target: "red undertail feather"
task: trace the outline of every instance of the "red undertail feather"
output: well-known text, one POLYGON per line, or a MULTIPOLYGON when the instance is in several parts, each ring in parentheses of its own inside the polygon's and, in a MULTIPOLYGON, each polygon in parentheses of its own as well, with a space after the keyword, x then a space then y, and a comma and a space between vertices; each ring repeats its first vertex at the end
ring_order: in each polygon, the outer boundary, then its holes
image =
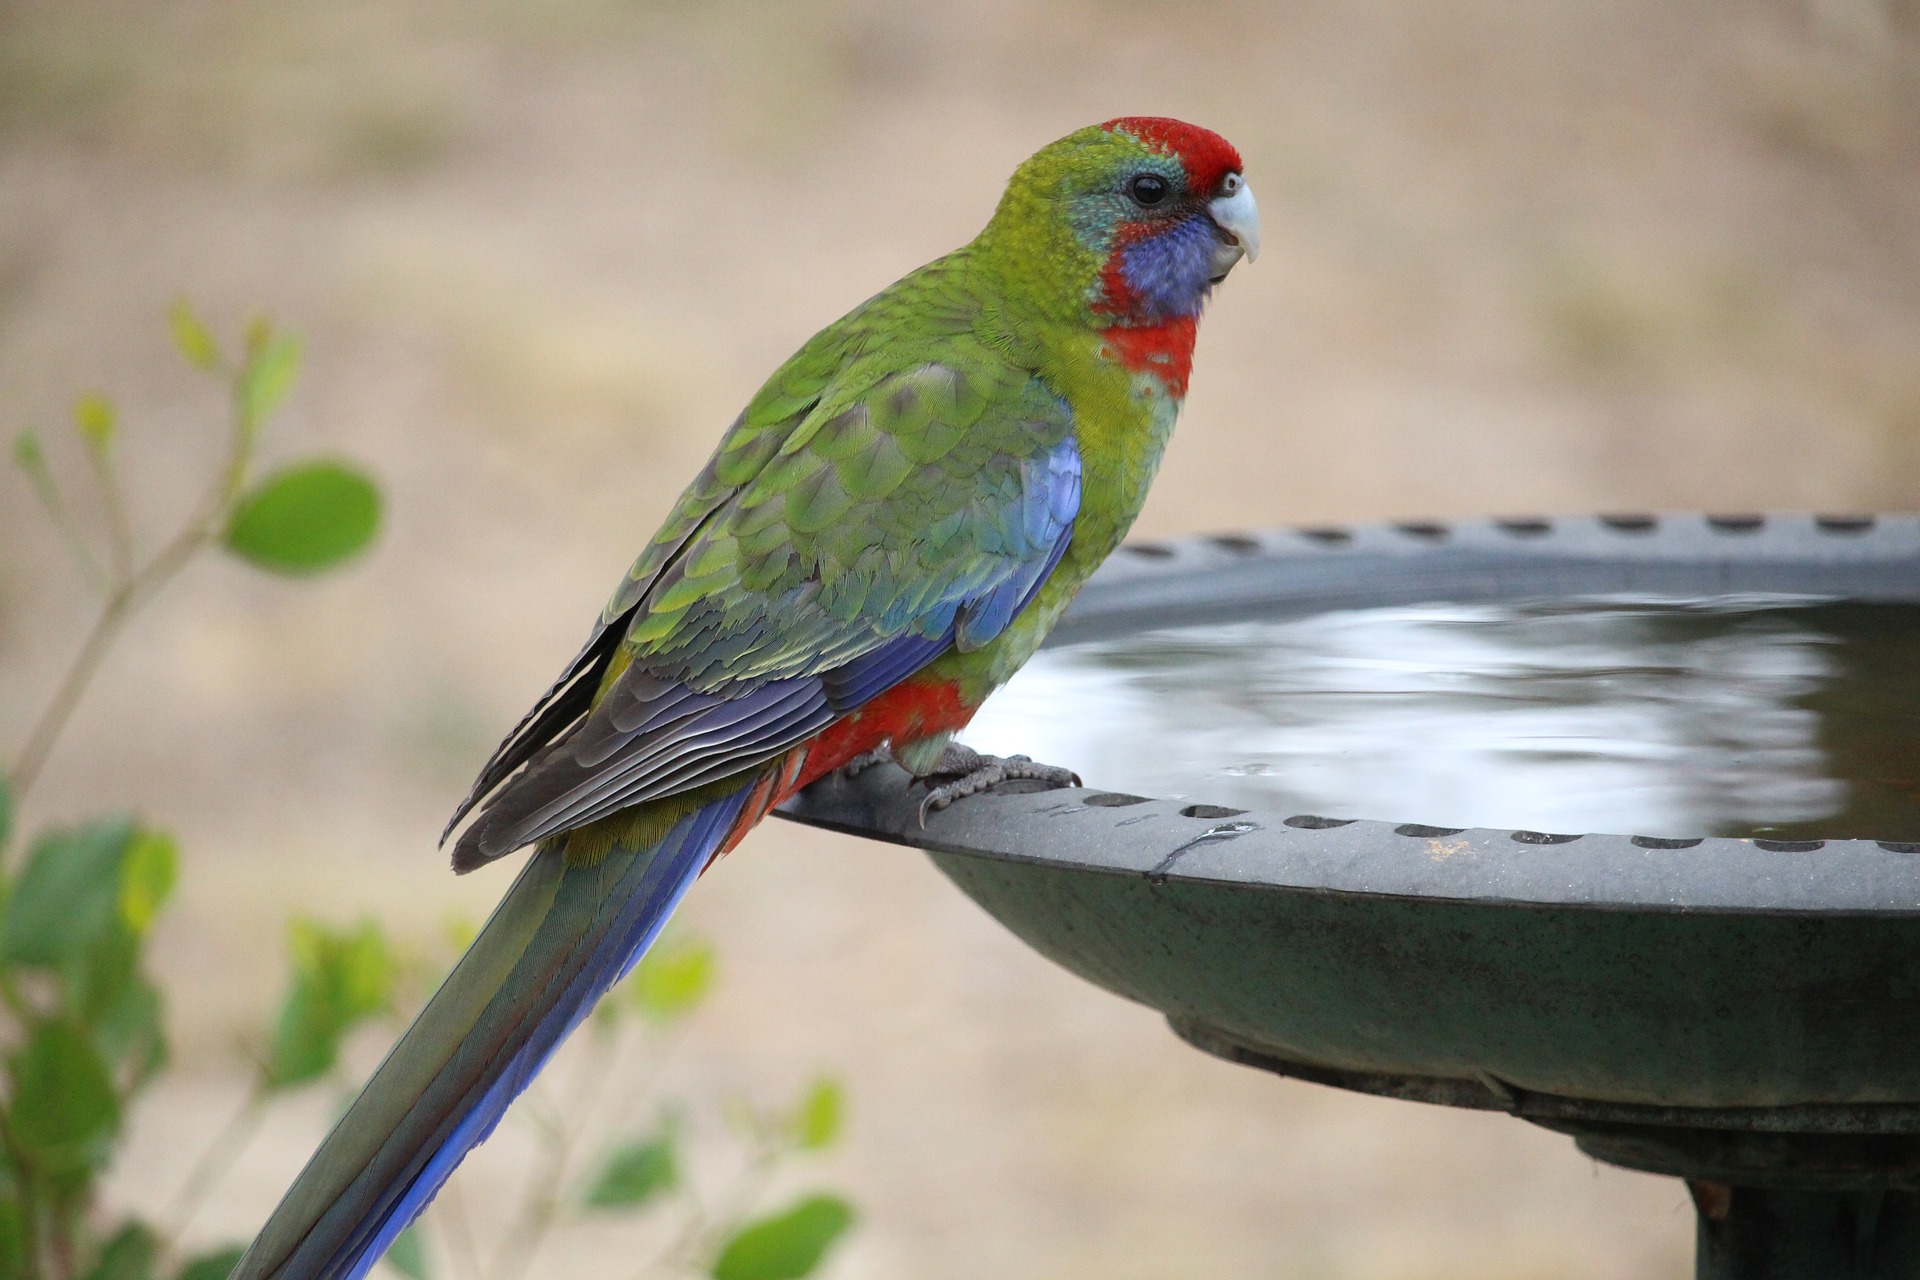
POLYGON ((907 680, 866 703, 859 710, 831 725, 804 747, 805 758, 792 789, 798 789, 887 742, 902 743, 965 727, 977 708, 964 700, 958 686, 950 682, 933 680, 907 680))
POLYGON ((707 863, 709 867, 735 848, 769 811, 799 789, 796 779, 805 761, 804 749, 790 752, 778 762, 778 767, 764 774, 753 785, 743 803, 739 814, 713 851, 707 863))
POLYGON ((930 680, 909 680, 884 692, 789 753, 754 783, 733 823, 712 853, 709 866, 737 846, 768 812, 807 785, 887 742, 905 743, 933 734, 963 728, 977 708, 966 703, 954 683, 930 680))

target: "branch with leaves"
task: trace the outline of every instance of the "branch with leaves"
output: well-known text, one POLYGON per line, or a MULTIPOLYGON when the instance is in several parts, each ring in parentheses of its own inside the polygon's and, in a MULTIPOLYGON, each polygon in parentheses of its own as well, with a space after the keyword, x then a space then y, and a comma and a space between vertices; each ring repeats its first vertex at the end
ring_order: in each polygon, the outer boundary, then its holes
POLYGON ((97 392, 79 397, 73 412, 75 430, 84 445, 106 517, 106 556, 97 555, 56 482, 40 435, 28 430, 16 439, 14 454, 82 575, 101 595, 95 618, 43 712, 29 732, 8 776, 16 803, 28 793, 115 640, 136 612, 202 551, 218 542, 245 561, 276 573, 305 575, 331 568, 362 552, 373 540, 380 518, 380 496, 371 481, 353 467, 327 458, 296 463, 257 481, 251 472, 264 425, 290 389, 299 365, 299 340, 277 332, 263 317, 248 325, 239 359, 230 362, 204 324, 181 302, 170 313, 176 343, 187 360, 224 383, 231 405, 226 454, 205 492, 180 526, 143 560, 137 553, 116 456, 120 417, 113 402, 97 392))
POLYGON ((517 1214, 491 1258, 482 1264, 467 1228, 438 1206, 398 1240, 386 1260, 411 1280, 522 1280, 551 1232, 592 1219, 618 1215, 650 1226, 668 1242, 631 1274, 629 1280, 674 1280, 701 1275, 716 1280, 800 1280, 815 1273, 855 1218, 844 1197, 811 1193, 772 1213, 762 1209, 772 1183, 795 1163, 830 1149, 842 1133, 846 1106, 844 1088, 829 1076, 811 1081, 791 1109, 760 1109, 739 1098, 721 1105, 739 1149, 715 1186, 693 1177, 686 1139, 687 1107, 659 1099, 646 1079, 622 1078, 618 1063, 636 1055, 655 1068, 668 1058, 670 1038, 704 1001, 715 979, 718 960, 711 945, 699 939, 671 936, 653 948, 597 1009, 569 1063, 555 1064, 570 1081, 563 1091, 539 1084, 514 1119, 535 1128, 539 1151, 517 1214), (636 1098, 654 1105, 657 1119, 637 1129, 626 1116, 636 1098), (424 1237, 436 1229, 450 1247, 429 1252, 424 1237), (448 1264, 435 1267, 429 1255, 448 1255, 448 1264))
POLYGON ((182 303, 170 314, 174 338, 184 358, 219 381, 230 409, 224 456, 200 496, 176 527, 145 550, 132 521, 119 462, 120 414, 113 401, 98 393, 78 398, 71 419, 104 515, 99 529, 84 528, 49 462, 47 441, 31 430, 18 436, 12 454, 98 604, 93 620, 0 783, 0 1045, 4 1052, 4 1102, 0 1104, 0 1274, 38 1280, 143 1280, 167 1273, 177 1280, 221 1280, 233 1266, 232 1250, 182 1261, 172 1257, 172 1236, 137 1220, 99 1222, 96 1190, 124 1135, 125 1115, 167 1061, 160 991, 146 968, 149 933, 178 877, 178 850, 168 834, 127 817, 107 817, 41 833, 16 869, 10 855, 14 810, 30 791, 119 637, 136 614, 203 551, 218 545, 256 567, 283 574, 309 574, 343 563, 369 546, 380 522, 379 492, 360 471, 331 459, 308 460, 256 477, 255 460, 267 422, 293 385, 300 345, 262 318, 246 327, 237 357, 228 359, 207 327, 182 303))
MULTIPOLYGON (((354 1032, 417 1008, 426 985, 373 921, 340 928, 296 917, 289 925, 290 979, 275 1016, 251 1046, 251 1079, 229 1120, 188 1167, 161 1223, 105 1214, 96 1192, 123 1139, 128 1110, 167 1065, 162 992, 146 967, 151 931, 179 877, 179 853, 170 835, 128 817, 107 817, 39 834, 23 857, 10 853, 14 808, 38 779, 115 643, 142 607, 203 552, 220 547, 252 566, 285 575, 310 575, 346 562, 370 545, 381 519, 378 490, 358 469, 333 459, 310 459, 255 474, 266 422, 292 388, 300 345, 262 320, 248 326, 232 359, 184 304, 170 314, 181 355, 220 382, 230 409, 223 458, 181 523, 147 547, 132 524, 119 460, 120 410, 103 394, 80 396, 71 417, 103 518, 85 527, 49 463, 48 442, 32 431, 18 437, 13 456, 98 605, 93 621, 0 783, 0 1277, 34 1280, 224 1280, 240 1259, 238 1245, 184 1257, 179 1242, 277 1103, 311 1087, 352 1088, 340 1060, 354 1032)), ((671 938, 653 950, 603 1004, 571 1050, 579 1088, 514 1115, 539 1127, 540 1160, 500 1245, 485 1264, 459 1215, 457 1178, 428 1217, 398 1238, 385 1263, 411 1280, 523 1280, 553 1232, 616 1214, 647 1224, 669 1243, 633 1280, 800 1280, 815 1273, 854 1218, 844 1198, 813 1193, 771 1213, 761 1207, 774 1181, 796 1162, 831 1147, 843 1126, 844 1092, 831 1078, 814 1081, 791 1109, 760 1110, 738 1100, 724 1107, 740 1149, 720 1179, 694 1179, 682 1121, 690 1107, 658 1098, 651 1075, 668 1056, 670 1039, 710 993, 717 965, 712 947, 695 939, 671 938), (630 1112, 649 1104, 658 1119, 636 1130, 630 1112)))

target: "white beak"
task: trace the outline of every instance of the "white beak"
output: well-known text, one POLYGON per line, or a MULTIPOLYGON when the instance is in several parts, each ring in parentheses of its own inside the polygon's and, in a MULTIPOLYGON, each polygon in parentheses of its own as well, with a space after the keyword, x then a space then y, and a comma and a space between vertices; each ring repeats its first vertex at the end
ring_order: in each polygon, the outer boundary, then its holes
POLYGON ((1226 234, 1223 242, 1215 252, 1212 276, 1217 283, 1243 255, 1249 261, 1256 260, 1260 243, 1260 222, 1256 203, 1251 189, 1238 174, 1228 176, 1227 192, 1209 202, 1207 208, 1214 222, 1226 234))

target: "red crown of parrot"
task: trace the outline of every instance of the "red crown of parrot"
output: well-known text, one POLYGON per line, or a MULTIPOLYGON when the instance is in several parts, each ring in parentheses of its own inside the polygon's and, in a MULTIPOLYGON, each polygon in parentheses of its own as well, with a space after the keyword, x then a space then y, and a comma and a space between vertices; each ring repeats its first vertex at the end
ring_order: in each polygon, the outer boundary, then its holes
MULTIPOLYGON (((1150 375, 1175 399, 1184 397, 1190 373, 1199 299, 1205 295, 1202 283, 1193 310, 1167 314, 1155 308, 1130 274, 1127 250, 1149 237, 1188 241, 1200 233, 1193 222, 1164 229, 1145 222, 1123 225, 1101 273, 1101 293, 1094 310, 1112 319, 1111 327, 1104 328, 1102 354, 1115 359, 1131 372, 1150 375)), ((1161 117, 1122 117, 1104 123, 1103 130, 1122 133, 1146 146, 1178 159, 1187 175, 1189 191, 1204 194, 1215 192, 1228 172, 1240 172, 1244 166, 1238 151, 1218 133, 1178 120, 1161 117)), ((1165 257, 1184 246, 1167 243, 1165 257)))
POLYGON ((1228 172, 1241 172, 1244 164, 1237 150, 1221 136, 1209 130, 1176 119, 1161 117, 1122 117, 1105 122, 1101 127, 1109 132, 1123 131, 1143 144, 1177 157, 1186 171, 1191 189, 1197 192, 1211 192, 1228 172))

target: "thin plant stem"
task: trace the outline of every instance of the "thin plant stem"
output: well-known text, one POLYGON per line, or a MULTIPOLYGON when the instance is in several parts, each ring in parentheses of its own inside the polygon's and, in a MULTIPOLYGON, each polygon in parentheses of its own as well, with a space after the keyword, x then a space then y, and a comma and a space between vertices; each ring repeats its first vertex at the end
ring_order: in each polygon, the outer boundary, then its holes
POLYGON ((582 1078, 568 1096, 585 1100, 570 1123, 565 1111, 552 1117, 539 1117, 548 1159, 534 1174, 521 1215, 498 1253, 490 1280, 515 1280, 524 1275, 558 1218, 572 1157, 584 1133, 618 1047, 617 1039, 590 1039, 590 1051, 580 1070, 582 1078))
POLYGON ((669 1245, 634 1274, 634 1280, 647 1280, 665 1266, 692 1267, 699 1255, 713 1253, 718 1236, 746 1216, 764 1193, 786 1152, 784 1144, 762 1135, 760 1148, 717 1199, 716 1208, 701 1204, 697 1198, 690 1196, 691 1206, 685 1225, 669 1245))
POLYGON ((591 1128, 626 1037, 615 1034, 594 1037, 568 1096, 579 1101, 570 1118, 564 1110, 550 1117, 538 1112, 532 1113, 548 1143, 552 1162, 537 1172, 529 1190, 526 1207, 511 1237, 503 1244, 490 1280, 515 1280, 529 1268, 541 1244, 557 1221, 571 1164, 591 1128))
POLYGON ((18 1189, 24 1228, 22 1244, 23 1258, 22 1280, 41 1280, 43 1273, 38 1198, 38 1180, 4 1112, 0 1109, 0 1146, 6 1150, 10 1163, 20 1174, 18 1189))
POLYGON ((623 1089, 607 1127, 614 1130, 624 1129, 632 1120, 641 1103, 651 1097, 664 1073, 676 1027, 645 1033, 640 1039, 652 1049, 642 1069, 628 1083, 628 1087, 623 1089))
POLYGON ((568 1140, 574 1144, 583 1141, 601 1104, 605 1091, 620 1058, 625 1038, 616 1031, 605 1038, 582 1065, 576 1085, 569 1095, 581 1100, 575 1115, 575 1127, 568 1140))
MULTIPOLYGON (((730 1229, 747 1215, 760 1200, 771 1182, 786 1151, 779 1144, 767 1143, 720 1197, 720 1211, 711 1214, 712 1225, 723 1230, 730 1229)), ((713 1243, 710 1239, 703 1251, 710 1251, 713 1243)))
POLYGON ((457 1255, 458 1271, 474 1280, 481 1280, 483 1272, 459 1178, 454 1178, 446 1184, 438 1198, 448 1221, 443 1232, 450 1255, 457 1255))
POLYGON ((132 608, 132 600, 123 585, 110 594, 29 736, 9 776, 16 802, 23 798, 41 772, 57 740, 71 718, 112 643, 126 623, 132 608))
POLYGON ((112 645, 133 614, 216 537, 221 518, 240 491, 246 475, 255 435, 249 425, 236 380, 233 424, 228 455, 213 482, 181 529, 136 571, 113 582, 100 611, 58 685, 52 698, 34 725, 9 776, 16 802, 23 798, 41 772, 112 645))
POLYGON ((508 1235, 496 1254, 488 1280, 516 1280, 526 1272, 558 1213, 559 1203, 558 1187, 565 1169, 567 1152, 565 1134, 556 1127, 543 1127, 543 1159, 531 1174, 522 1209, 508 1235))
POLYGON ((743 1218, 764 1192, 777 1166, 779 1152, 763 1151, 735 1178, 732 1185, 722 1191, 719 1208, 697 1205, 679 1237, 646 1268, 637 1274, 636 1280, 643 1280, 663 1266, 693 1267, 707 1255, 714 1252, 721 1236, 743 1218))
POLYGON ((101 497, 101 503, 107 517, 108 541, 112 578, 116 582, 126 581, 133 573, 134 549, 129 518, 123 494, 111 455, 103 445, 87 449, 101 497))
POLYGON ((256 1086, 201 1155, 176 1194, 168 1214, 170 1225, 166 1235, 167 1248, 171 1248, 186 1230, 209 1194, 231 1169, 256 1133, 267 1112, 266 1091, 256 1086))
POLYGON ((75 1242, 79 1232, 79 1206, 73 1198, 56 1194, 50 1217, 52 1229, 49 1242, 50 1272, 54 1277, 73 1277, 78 1270, 75 1253, 75 1242))
POLYGON ((79 533, 44 462, 25 467, 35 492, 80 572, 94 589, 104 591, 109 586, 109 579, 79 533))

